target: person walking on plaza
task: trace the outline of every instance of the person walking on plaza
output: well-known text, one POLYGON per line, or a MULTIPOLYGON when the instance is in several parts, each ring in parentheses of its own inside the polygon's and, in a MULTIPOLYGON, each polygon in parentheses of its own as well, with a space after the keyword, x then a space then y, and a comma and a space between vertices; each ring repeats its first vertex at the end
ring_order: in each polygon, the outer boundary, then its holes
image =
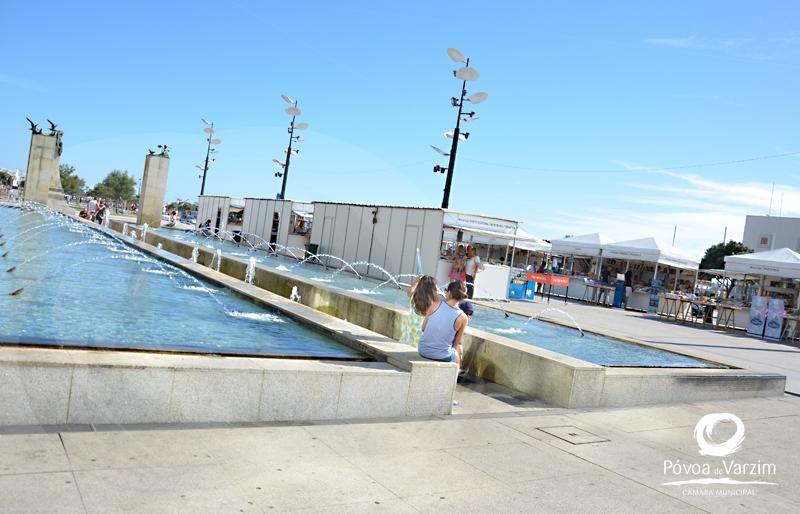
POLYGON ((86 210, 88 217, 88 219, 93 220, 95 212, 97 208, 97 201, 93 198, 88 202, 86 210))
POLYGON ((459 281, 452 281, 446 286, 444 301, 439 295, 435 279, 427 275, 421 275, 415 282, 409 290, 412 300, 412 305, 415 313, 424 317, 422 325, 422 333, 418 349, 419 355, 427 359, 446 362, 456 362, 460 367, 463 355, 461 341, 468 322, 468 317, 459 307, 459 303, 466 299, 466 292, 464 284, 459 281))
POLYGON ((467 251, 467 259, 464 266, 466 277, 467 298, 472 299, 474 294, 475 281, 478 273, 484 267, 480 259, 476 254, 474 248, 470 246, 467 251))

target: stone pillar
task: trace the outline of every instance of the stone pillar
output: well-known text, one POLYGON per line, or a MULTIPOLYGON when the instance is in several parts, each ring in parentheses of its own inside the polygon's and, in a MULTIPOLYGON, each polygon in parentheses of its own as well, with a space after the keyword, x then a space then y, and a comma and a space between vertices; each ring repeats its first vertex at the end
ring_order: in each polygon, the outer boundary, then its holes
POLYGON ((33 132, 31 139, 23 199, 41 203, 58 210, 63 210, 67 208, 60 179, 59 166, 61 151, 61 131, 53 131, 49 135, 33 132))
POLYGON ((165 151, 160 154, 151 154, 146 156, 143 179, 141 185, 137 221, 139 225, 146 223, 151 227, 160 227, 161 223, 169 166, 169 156, 165 151))

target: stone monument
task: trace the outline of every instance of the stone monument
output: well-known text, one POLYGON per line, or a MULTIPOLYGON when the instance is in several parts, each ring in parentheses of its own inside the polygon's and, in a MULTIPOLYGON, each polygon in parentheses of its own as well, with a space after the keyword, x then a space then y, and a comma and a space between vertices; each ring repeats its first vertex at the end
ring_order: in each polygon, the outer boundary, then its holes
POLYGON ((144 173, 141 185, 137 221, 139 225, 146 223, 151 227, 160 227, 162 218, 163 208, 168 174, 169 160, 168 147, 164 145, 157 145, 162 150, 157 154, 150 149, 145 159, 144 173))
POLYGON ((30 129, 32 133, 23 199, 38 202, 54 209, 65 211, 69 208, 65 201, 60 178, 59 167, 60 156, 62 152, 62 141, 63 131, 57 130, 56 124, 48 120, 50 124, 50 133, 46 134, 32 121, 28 119, 31 125, 30 129))

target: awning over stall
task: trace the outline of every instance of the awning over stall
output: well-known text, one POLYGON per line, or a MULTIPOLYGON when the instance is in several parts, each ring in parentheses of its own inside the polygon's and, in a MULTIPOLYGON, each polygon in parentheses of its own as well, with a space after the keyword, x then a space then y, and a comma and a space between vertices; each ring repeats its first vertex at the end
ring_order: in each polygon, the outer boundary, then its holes
POLYGON ((660 242, 654 238, 648 237, 603 245, 603 258, 650 262, 687 270, 697 270, 699 266, 699 261, 687 255, 680 250, 670 245, 660 242))
POLYGON ((757 275, 795 279, 800 279, 800 254, 788 248, 782 248, 776 250, 747 254, 725 256, 725 271, 757 275))
POLYGON ((551 253, 562 255, 571 255, 591 257, 600 255, 601 249, 605 245, 612 243, 611 238, 599 233, 592 233, 571 237, 551 240, 551 253))
POLYGON ((516 234, 515 240, 508 243, 508 245, 518 249, 535 252, 550 252, 552 245, 548 242, 529 233, 518 227, 516 234))
POLYGON ((444 240, 451 241, 456 241, 458 232, 462 232, 462 241, 466 243, 474 243, 492 245, 504 245, 515 239, 518 227, 518 223, 516 221, 473 214, 450 211, 443 211, 444 240))

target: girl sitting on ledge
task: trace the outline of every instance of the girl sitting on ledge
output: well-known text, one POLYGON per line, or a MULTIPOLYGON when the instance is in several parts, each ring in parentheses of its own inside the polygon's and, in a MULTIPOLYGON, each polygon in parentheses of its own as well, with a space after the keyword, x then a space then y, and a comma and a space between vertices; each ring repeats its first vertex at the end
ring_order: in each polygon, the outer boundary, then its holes
POLYGON ((411 296, 413 309, 418 315, 423 316, 422 333, 418 349, 419 355, 427 359, 446 362, 456 362, 460 366, 463 354, 461 342, 468 320, 467 316, 459 307, 459 303, 466 298, 466 288, 461 281, 455 280, 446 285, 444 302, 440 297, 437 288, 435 278, 427 275, 421 275, 408 291, 411 296))

